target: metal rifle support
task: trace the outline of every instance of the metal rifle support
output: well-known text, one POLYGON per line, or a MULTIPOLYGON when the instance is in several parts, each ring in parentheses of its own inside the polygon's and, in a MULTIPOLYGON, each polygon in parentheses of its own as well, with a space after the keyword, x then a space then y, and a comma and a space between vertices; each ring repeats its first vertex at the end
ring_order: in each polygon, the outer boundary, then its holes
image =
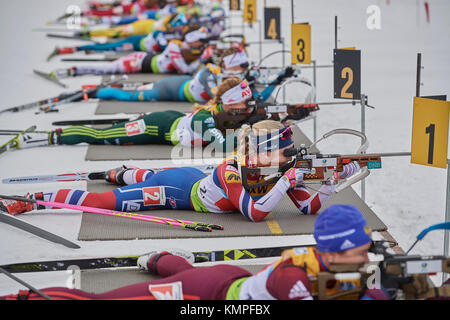
MULTIPOLYGON (((315 114, 313 118, 313 140, 315 141, 317 138, 317 116, 319 115, 315 114)), ((317 81, 316 76, 316 60, 314 60, 312 61, 313 65, 313 84, 315 92, 317 93, 316 86, 317 81)), ((317 102, 317 98, 316 94, 314 94, 313 103, 315 103, 317 102)))
POLYGON ((420 97, 420 93, 421 77, 421 53, 418 53, 417 56, 417 65, 416 82, 416 97, 420 97))
MULTIPOLYGON (((449 199, 450 195, 450 159, 447 159, 447 182, 446 199, 445 220, 446 221, 450 221, 450 203, 449 199)), ((449 230, 445 230, 444 233, 444 256, 449 256, 449 245, 450 237, 449 230)), ((448 278, 448 274, 444 273, 443 272, 442 281, 445 282, 448 278)))
POLYGON ((339 48, 338 47, 338 18, 339 17, 335 16, 335 49, 339 48))
MULTIPOLYGON (((366 100, 366 96, 363 94, 361 94, 361 131, 365 136, 365 112, 366 100)), ((364 179, 362 180, 361 181, 361 197, 364 202, 365 202, 365 195, 366 191, 365 184, 365 179, 364 179)))
POLYGON ((260 19, 257 20, 257 21, 259 28, 259 60, 263 59, 262 58, 262 24, 260 19))

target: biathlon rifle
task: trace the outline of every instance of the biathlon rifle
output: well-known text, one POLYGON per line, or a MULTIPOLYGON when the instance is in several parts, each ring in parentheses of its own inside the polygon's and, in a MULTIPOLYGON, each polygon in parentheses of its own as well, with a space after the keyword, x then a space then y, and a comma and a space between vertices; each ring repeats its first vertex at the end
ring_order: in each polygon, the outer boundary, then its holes
POLYGON ((397 244, 384 240, 382 241, 373 241, 369 251, 377 255, 382 256, 382 260, 375 264, 371 264, 362 269, 362 265, 346 265, 332 264, 329 269, 332 273, 319 273, 317 279, 318 293, 317 298, 326 300, 333 299, 345 299, 353 298, 358 294, 361 296, 367 288, 383 288, 389 299, 406 300, 416 300, 440 297, 450 297, 450 286, 434 287, 428 276, 441 272, 446 273, 450 273, 450 257, 440 256, 433 256, 411 255, 390 253, 388 249, 397 244), (348 290, 331 290, 327 288, 332 280, 341 282, 338 288, 345 288, 348 290))
POLYGON ((318 183, 332 185, 337 185, 334 192, 339 192, 359 181, 367 177, 370 173, 369 169, 381 169, 381 158, 391 156, 408 156, 411 154, 406 152, 390 153, 364 154, 369 145, 366 135, 358 131, 350 129, 335 129, 325 134, 318 140, 309 146, 302 145, 297 148, 295 147, 284 150, 284 156, 289 157, 295 157, 292 161, 285 165, 280 167, 273 167, 269 166, 265 167, 250 168, 240 165, 241 175, 243 185, 247 188, 263 187, 273 183, 275 179, 279 179, 289 169, 293 167, 300 169, 304 172, 303 181, 304 184, 313 184, 318 183), (332 154, 310 153, 317 143, 336 134, 347 134, 357 136, 361 138, 361 144, 355 154, 342 155, 340 154, 332 154), (346 179, 339 178, 339 173, 341 173, 345 165, 354 161, 358 162, 361 169, 358 173, 346 179), (247 175, 251 173, 265 176, 264 182, 249 185, 247 181, 247 175))
POLYGON ((306 118, 313 112, 319 110, 318 104, 306 104, 302 103, 296 104, 281 104, 265 102, 258 100, 251 100, 246 103, 248 109, 252 110, 250 114, 247 114, 239 112, 222 112, 214 116, 217 128, 221 130, 240 128, 243 124, 249 124, 251 125, 257 122, 268 119, 283 122, 290 120, 298 121, 306 118))
POLYGON ((410 255, 390 253, 390 248, 397 246, 396 242, 385 240, 373 241, 369 251, 378 257, 382 257, 380 261, 372 261, 368 265, 360 264, 331 264, 328 268, 329 272, 319 272, 316 277, 311 279, 311 287, 313 297, 320 300, 353 300, 360 299, 365 293, 367 289, 381 288, 390 300, 416 300, 439 297, 450 297, 450 286, 434 287, 428 276, 441 272, 450 273, 450 257, 440 256, 432 256, 410 255))

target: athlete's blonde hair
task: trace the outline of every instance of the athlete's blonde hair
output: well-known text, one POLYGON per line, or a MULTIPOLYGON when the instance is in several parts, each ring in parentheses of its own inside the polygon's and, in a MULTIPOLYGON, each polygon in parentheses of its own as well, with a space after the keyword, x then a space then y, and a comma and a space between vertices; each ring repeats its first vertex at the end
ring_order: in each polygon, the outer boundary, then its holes
POLYGON ((236 86, 240 84, 243 81, 239 78, 237 77, 233 77, 225 80, 217 87, 212 88, 211 92, 213 92, 215 96, 209 101, 204 105, 194 104, 193 109, 194 107, 194 111, 204 108, 207 106, 214 105, 218 104, 221 100, 222 95, 227 91, 236 86))
POLYGON ((278 131, 285 127, 282 123, 272 120, 263 120, 258 122, 251 126, 245 123, 241 128, 241 130, 238 136, 238 147, 237 151, 239 156, 247 156, 251 153, 256 151, 256 146, 250 137, 251 135, 255 136, 262 135, 266 135, 270 134, 274 130, 278 131))

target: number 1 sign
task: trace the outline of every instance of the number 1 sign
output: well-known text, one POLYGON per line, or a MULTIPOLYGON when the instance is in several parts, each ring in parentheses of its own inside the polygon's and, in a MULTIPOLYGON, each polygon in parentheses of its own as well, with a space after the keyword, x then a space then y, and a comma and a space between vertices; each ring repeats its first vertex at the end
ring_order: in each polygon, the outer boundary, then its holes
POLYGON ((449 126, 450 102, 426 98, 414 97, 413 116, 412 144, 411 151, 411 163, 443 168, 447 167, 448 134, 449 126))

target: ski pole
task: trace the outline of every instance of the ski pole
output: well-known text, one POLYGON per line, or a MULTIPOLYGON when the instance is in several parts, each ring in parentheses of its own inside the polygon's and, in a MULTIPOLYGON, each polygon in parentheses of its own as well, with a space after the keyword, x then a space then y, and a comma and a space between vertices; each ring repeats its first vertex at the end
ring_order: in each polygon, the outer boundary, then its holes
POLYGON ((92 213, 126 218, 168 225, 199 231, 205 231, 210 232, 214 229, 219 230, 223 230, 223 226, 219 225, 176 219, 152 216, 149 216, 141 214, 127 212, 123 212, 100 208, 96 208, 55 202, 50 202, 25 198, 25 197, 2 195, 0 195, 0 198, 9 199, 34 203, 45 206, 55 207, 75 210, 92 213))
POLYGON ((34 292, 41 296, 47 300, 53 300, 52 298, 44 293, 37 289, 20 279, 13 275, 7 271, 0 267, 0 272, 4 273, 4 274, 12 279, 17 282, 25 286, 34 292))

